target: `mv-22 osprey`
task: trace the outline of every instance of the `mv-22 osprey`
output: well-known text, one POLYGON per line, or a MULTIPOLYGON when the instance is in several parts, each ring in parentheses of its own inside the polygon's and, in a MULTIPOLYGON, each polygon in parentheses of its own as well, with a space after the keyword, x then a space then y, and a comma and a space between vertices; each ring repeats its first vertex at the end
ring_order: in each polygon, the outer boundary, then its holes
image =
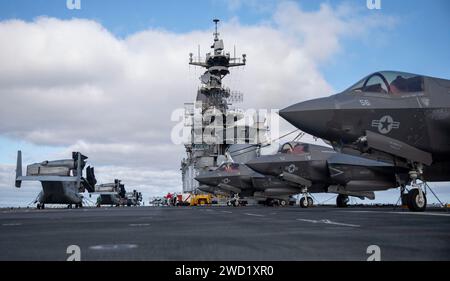
POLYGON ((85 166, 87 157, 78 152, 72 152, 72 159, 67 159, 51 161, 44 161, 40 163, 35 163, 27 166, 26 176, 22 176, 22 153, 18 150, 17 160, 15 186, 20 189, 22 181, 40 181, 42 185, 42 191, 40 192, 36 201, 38 209, 44 209, 46 204, 68 204, 69 209, 74 205, 77 207, 82 207, 83 196, 79 194, 87 190, 94 193, 96 181, 94 173, 94 168, 89 166, 86 169, 86 178, 83 177, 82 173, 85 166))
POLYGON ((326 140, 337 150, 352 154, 360 154, 367 157, 390 162, 400 168, 407 168, 408 172, 397 174, 402 196, 411 211, 424 211, 426 207, 426 195, 424 191, 424 182, 450 181, 450 80, 443 79, 408 73, 389 71, 384 71, 370 74, 343 92, 329 97, 316 99, 299 103, 279 111, 282 117, 301 130, 312 135, 326 140), (405 188, 411 183, 412 189, 405 195, 405 188))

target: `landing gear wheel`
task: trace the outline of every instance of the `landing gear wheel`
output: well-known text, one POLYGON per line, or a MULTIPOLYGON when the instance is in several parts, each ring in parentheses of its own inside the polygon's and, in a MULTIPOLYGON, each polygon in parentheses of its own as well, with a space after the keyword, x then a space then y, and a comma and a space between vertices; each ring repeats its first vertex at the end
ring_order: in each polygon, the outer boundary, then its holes
POLYGON ((45 209, 45 204, 43 202, 41 205, 41 209, 45 209))
POLYGON ((300 207, 303 208, 308 208, 309 204, 308 205, 308 200, 304 197, 300 199, 300 207))
POLYGON ((266 198, 266 206, 272 207, 276 206, 278 202, 276 201, 278 200, 268 198, 267 200, 266 198))
POLYGON ((344 208, 348 206, 349 199, 347 195, 339 194, 336 199, 336 203, 337 207, 342 208, 344 208))
POLYGON ((279 205, 283 207, 287 205, 287 204, 286 200, 280 200, 279 203, 279 205))
POLYGON ((313 207, 313 205, 314 203, 312 198, 308 196, 307 199, 308 208, 309 207, 313 207))
POLYGON ((415 212, 421 212, 425 211, 427 203, 426 194, 422 190, 422 196, 420 196, 420 193, 418 188, 414 188, 409 191, 408 196, 407 205, 409 210, 415 212))
POLYGON ((239 205, 240 205, 238 200, 236 200, 233 202, 233 206, 235 207, 239 207, 239 205))
POLYGON ((41 204, 38 203, 36 207, 38 208, 36 209, 41 209, 41 204))
POLYGON ((404 193, 406 194, 402 193, 401 196, 401 205, 403 206, 407 206, 409 205, 408 200, 409 202, 409 198, 408 194, 404 193))

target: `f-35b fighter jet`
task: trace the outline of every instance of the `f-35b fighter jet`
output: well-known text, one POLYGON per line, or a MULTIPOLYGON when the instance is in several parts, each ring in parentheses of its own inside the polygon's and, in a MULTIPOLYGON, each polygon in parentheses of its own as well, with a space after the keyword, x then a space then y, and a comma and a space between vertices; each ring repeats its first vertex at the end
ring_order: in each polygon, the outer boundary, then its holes
POLYGON ((370 74, 346 90, 333 96, 306 101, 291 106, 280 111, 282 117, 301 130, 314 136, 326 140, 335 148, 343 152, 361 154, 366 157, 381 159, 398 167, 407 168, 410 174, 406 180, 398 179, 403 197, 405 190, 405 186, 411 184, 412 188, 406 196, 406 203, 411 211, 425 211, 427 201, 422 182, 445 181, 450 181, 450 80, 443 79, 408 73, 389 71, 383 71, 370 74))
POLYGON ((372 200, 375 198, 374 191, 386 190, 387 189, 397 187, 396 172, 401 173, 404 178, 407 174, 407 170, 400 171, 394 165, 361 157, 339 153, 330 148, 306 143, 296 142, 289 142, 282 145, 278 153, 274 155, 267 155, 256 158, 245 164, 259 173, 277 178, 292 186, 295 186, 300 189, 304 196, 300 201, 301 207, 309 207, 307 193, 335 193, 339 194, 336 201, 337 207, 346 207, 348 202, 348 196, 354 196, 362 199, 367 198, 372 200))
POLYGON ((202 185, 198 188, 205 192, 217 194, 226 194, 235 197, 231 201, 235 206, 239 205, 239 197, 251 197, 261 199, 265 199, 267 204, 271 205, 277 202, 281 205, 286 205, 289 201, 289 195, 300 194, 300 189, 296 186, 291 186, 272 176, 266 176, 258 173, 243 164, 229 162, 224 163, 215 170, 204 173, 194 178, 202 185))

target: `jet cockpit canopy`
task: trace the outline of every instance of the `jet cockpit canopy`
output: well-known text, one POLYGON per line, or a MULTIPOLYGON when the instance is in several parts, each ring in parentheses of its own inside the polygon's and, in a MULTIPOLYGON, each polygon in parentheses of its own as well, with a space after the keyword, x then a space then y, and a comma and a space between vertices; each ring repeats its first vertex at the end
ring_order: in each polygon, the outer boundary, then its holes
POLYGON ((238 163, 228 162, 224 163, 216 170, 221 171, 230 172, 237 171, 239 170, 239 166, 240 166, 238 163))
POLYGON ((380 72, 376 72, 367 76, 346 90, 346 92, 359 93, 363 92, 378 93, 396 95, 411 93, 424 92, 424 77, 420 75, 402 72, 392 71, 382 71, 380 72))
POLYGON ((309 144, 305 143, 293 142, 289 142, 284 144, 280 147, 280 148, 278 152, 282 154, 297 154, 295 155, 305 154, 310 152, 310 149, 309 144))

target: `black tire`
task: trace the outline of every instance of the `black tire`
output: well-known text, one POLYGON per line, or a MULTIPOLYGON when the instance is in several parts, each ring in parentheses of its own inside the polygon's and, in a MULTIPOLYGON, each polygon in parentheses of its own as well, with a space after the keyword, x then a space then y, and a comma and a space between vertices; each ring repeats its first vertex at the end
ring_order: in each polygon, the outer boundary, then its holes
POLYGON ((36 209, 41 209, 41 205, 38 203, 36 207, 38 208, 36 209))
POLYGON ((336 203, 337 207, 342 208, 346 208, 348 205, 349 199, 347 195, 339 194, 336 199, 336 203))
POLYGON ((45 209, 45 204, 43 202, 41 205, 41 209, 45 209))
POLYGON ((409 202, 409 198, 408 194, 401 194, 401 205, 403 206, 407 206, 409 205, 408 200, 409 202))
POLYGON ((286 206, 287 206, 287 204, 286 200, 280 200, 279 203, 279 205, 283 207, 286 206))
POLYGON ((308 203, 307 199, 304 198, 306 197, 302 197, 300 200, 300 207, 303 208, 308 208, 308 203))
POLYGON ((408 194, 408 198, 407 205, 409 210, 415 212, 421 212, 425 211, 427 203, 427 199, 425 193, 421 192, 423 193, 423 200, 420 200, 419 197, 419 190, 416 188, 412 189, 411 189, 408 194))
POLYGON ((313 199, 312 198, 308 196, 307 198, 308 206, 309 207, 313 207, 314 203, 313 199))

